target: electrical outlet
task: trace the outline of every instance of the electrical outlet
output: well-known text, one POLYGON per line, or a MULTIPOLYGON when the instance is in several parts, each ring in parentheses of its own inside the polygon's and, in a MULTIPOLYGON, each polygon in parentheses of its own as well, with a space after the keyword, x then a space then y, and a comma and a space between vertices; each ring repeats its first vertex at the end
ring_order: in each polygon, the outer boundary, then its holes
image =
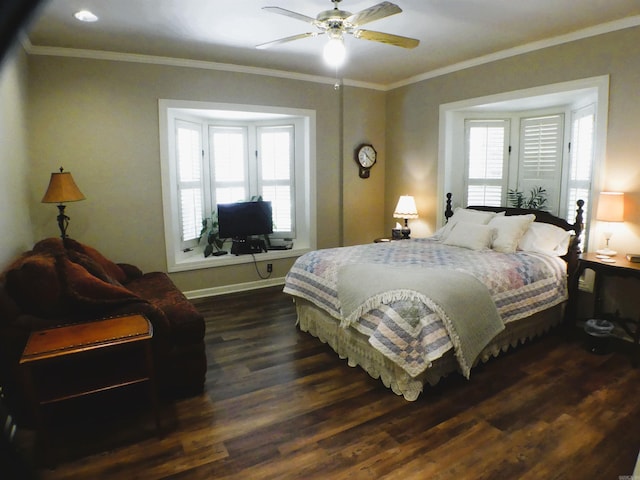
POLYGON ((272 263, 268 263, 267 266, 267 272, 270 273, 273 271, 273 265, 272 263))

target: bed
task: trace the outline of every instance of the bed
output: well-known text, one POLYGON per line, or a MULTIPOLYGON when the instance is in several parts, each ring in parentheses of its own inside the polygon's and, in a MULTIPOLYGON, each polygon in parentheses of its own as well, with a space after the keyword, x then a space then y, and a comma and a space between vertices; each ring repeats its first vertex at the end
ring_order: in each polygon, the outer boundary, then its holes
POLYGON ((582 200, 577 203, 576 219, 573 224, 543 211, 481 206, 452 209, 452 196, 447 194, 445 217, 448 222, 431 237, 326 249, 310 252, 298 258, 286 276, 284 292, 292 296, 296 305, 298 327, 327 344, 352 367, 358 366, 408 401, 416 400, 426 385, 434 385, 442 378, 456 371, 469 378, 474 366, 542 334, 561 323, 565 317, 572 277, 576 270, 582 224, 582 200))

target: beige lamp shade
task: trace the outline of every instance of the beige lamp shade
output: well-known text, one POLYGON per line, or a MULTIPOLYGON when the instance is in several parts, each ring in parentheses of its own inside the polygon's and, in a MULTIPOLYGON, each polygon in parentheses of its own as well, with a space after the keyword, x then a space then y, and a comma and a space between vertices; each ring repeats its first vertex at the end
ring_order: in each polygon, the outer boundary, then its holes
POLYGON ((621 192, 601 192, 599 196, 598 207, 596 217, 597 220, 607 222, 620 222, 624 221, 624 194, 621 192))
POLYGON ((77 186, 70 172, 64 172, 62 167, 60 168, 60 172, 51 174, 49 185, 41 203, 62 203, 79 201, 85 199, 85 197, 77 186))
POLYGON ((399 199, 394 211, 393 216, 395 218, 414 219, 418 218, 418 213, 415 201, 413 196, 403 195, 399 199))

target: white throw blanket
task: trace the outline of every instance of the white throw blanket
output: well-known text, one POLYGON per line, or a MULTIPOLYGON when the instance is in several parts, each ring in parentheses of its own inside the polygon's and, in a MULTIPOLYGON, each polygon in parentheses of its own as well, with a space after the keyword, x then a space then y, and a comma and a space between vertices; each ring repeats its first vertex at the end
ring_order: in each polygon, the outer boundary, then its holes
POLYGON ((363 314, 382 305, 401 300, 417 300, 422 302, 441 317, 454 347, 456 357, 464 377, 469 378, 471 368, 482 350, 493 338, 505 328, 487 287, 471 275, 453 270, 434 268, 391 267, 378 264, 352 264, 343 266, 339 269, 337 281, 342 320, 341 326, 346 327, 357 321, 363 314))

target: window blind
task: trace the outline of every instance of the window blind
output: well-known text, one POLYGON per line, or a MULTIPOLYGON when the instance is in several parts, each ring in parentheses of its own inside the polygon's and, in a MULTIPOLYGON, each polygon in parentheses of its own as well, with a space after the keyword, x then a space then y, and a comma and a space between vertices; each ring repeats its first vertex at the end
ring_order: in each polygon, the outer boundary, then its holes
POLYGON ((533 118, 524 118, 521 123, 521 132, 522 152, 520 166, 521 173, 520 178, 526 181, 553 181, 559 178, 560 168, 562 164, 562 127, 563 115, 558 115, 533 118))
POLYGON ((290 233, 294 231, 293 219, 295 219, 293 187, 294 153, 294 127, 292 126, 260 127, 258 131, 259 174, 260 191, 264 201, 271 201, 274 227, 274 233, 290 233))
POLYGON ((466 135, 467 183, 466 196, 466 204, 471 205, 486 205, 501 206, 506 178, 506 162, 508 158, 508 146, 507 142, 508 120, 468 120, 465 123, 466 135))
POLYGON ((213 185, 213 204, 234 202, 247 200, 249 192, 249 181, 247 173, 247 130, 243 127, 229 127, 211 126, 209 138, 213 185))
POLYGON ((183 121, 176 121, 176 149, 179 202, 179 213, 181 229, 181 238, 184 249, 188 245, 184 242, 194 241, 199 236, 202 224, 203 213, 202 170, 202 131, 200 125, 183 121))
POLYGON ((569 159, 570 163, 569 168, 568 193, 566 219, 571 222, 575 219, 576 201, 581 198, 585 203, 584 208, 584 218, 588 218, 587 213, 589 205, 591 184, 592 168, 594 152, 595 116, 595 110, 592 105, 573 112, 572 118, 571 146, 569 159))

